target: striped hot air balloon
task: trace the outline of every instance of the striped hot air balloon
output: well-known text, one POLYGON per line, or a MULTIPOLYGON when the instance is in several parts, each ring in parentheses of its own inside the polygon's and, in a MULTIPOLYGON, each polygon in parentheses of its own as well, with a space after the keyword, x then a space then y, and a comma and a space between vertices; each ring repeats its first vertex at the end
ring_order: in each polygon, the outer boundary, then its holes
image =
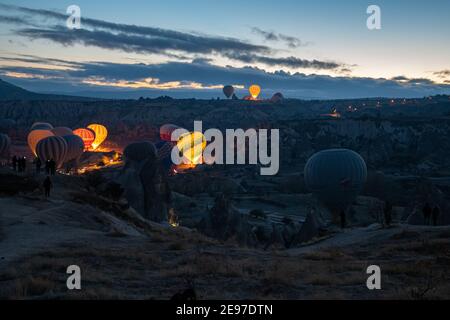
POLYGON ((78 136, 82 139, 86 150, 92 147, 92 145, 95 139, 95 133, 92 129, 86 128, 81 128, 74 130, 73 133, 78 136))
POLYGON ((32 130, 28 135, 27 140, 29 148, 30 148, 34 155, 37 155, 36 151, 36 147, 40 140, 53 136, 55 135, 49 130, 45 130, 35 129, 37 130, 32 130))
POLYGON ((9 152, 11 145, 11 140, 8 135, 4 134, 0 134, 0 159, 1 157, 5 157, 5 158, 9 157, 9 152))
POLYGON ((106 127, 102 125, 98 124, 92 124, 87 127, 87 128, 93 130, 95 133, 95 139, 92 144, 92 147, 94 150, 98 148, 106 139, 108 135, 108 131, 106 127))
POLYGON ((191 132, 181 136, 176 145, 179 150, 183 155, 186 164, 199 164, 204 150, 206 146, 206 139, 201 132, 191 132))
POLYGON ((78 159, 83 154, 84 150, 84 144, 83 140, 78 136, 73 134, 71 135, 62 136, 62 138, 66 141, 67 145, 67 152, 65 160, 65 162, 78 159))
POLYGON ((46 138, 42 140, 37 144, 36 151, 37 155, 41 160, 43 162, 53 159, 55 161, 58 168, 62 166, 66 158, 68 147, 66 141, 61 137, 56 136, 52 136, 46 138))

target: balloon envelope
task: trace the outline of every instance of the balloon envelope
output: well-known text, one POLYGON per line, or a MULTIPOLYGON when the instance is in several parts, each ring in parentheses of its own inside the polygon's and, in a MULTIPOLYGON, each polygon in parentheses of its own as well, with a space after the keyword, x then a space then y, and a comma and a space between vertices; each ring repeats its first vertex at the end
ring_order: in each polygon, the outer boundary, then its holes
POLYGON ((29 134, 27 138, 28 145, 35 156, 36 155, 37 155, 36 151, 36 147, 39 142, 40 141, 48 137, 54 136, 53 132, 49 130, 45 130, 35 129, 37 130, 32 130, 29 134))
POLYGON ((51 130, 52 132, 55 136, 59 136, 72 135, 73 133, 73 132, 70 128, 66 127, 56 127, 51 130))
POLYGON ((52 130, 53 128, 53 127, 50 123, 42 122, 37 122, 32 125, 30 130, 52 130))
POLYGON ((67 144, 65 140, 61 137, 55 136, 51 136, 39 141, 36 147, 36 151, 37 155, 42 162, 48 161, 53 159, 55 161, 58 168, 62 166, 66 158, 67 150, 67 144))
POLYGON ((171 136, 174 131, 181 128, 179 126, 172 124, 166 124, 160 127, 160 136, 161 140, 166 141, 171 141, 171 136))
POLYGON ((355 199, 365 184, 367 177, 367 169, 366 164, 362 157, 357 153, 351 150, 345 149, 332 149, 319 152, 312 156, 305 165, 304 173, 304 177, 306 185, 319 199, 319 200, 332 209, 339 210, 345 210, 355 199))
POLYGON ((198 164, 201 159, 203 151, 206 146, 206 139, 201 132, 191 132, 181 136, 177 143, 177 147, 182 154, 188 164, 198 164))
POLYGON ((68 161, 78 159, 83 154, 84 150, 84 144, 83 140, 78 136, 73 134, 71 135, 62 136, 62 138, 66 141, 67 145, 67 151, 66 155, 65 162, 68 161))
POLYGON ((102 125, 98 124, 92 124, 88 126, 88 129, 90 129, 94 131, 95 133, 95 139, 92 144, 92 147, 94 150, 98 148, 106 139, 108 135, 108 131, 106 127, 102 125))
POLYGON ((0 157, 8 157, 11 145, 11 140, 8 135, 0 133, 0 157))
POLYGON ((249 91, 250 95, 254 98, 252 99, 257 99, 261 91, 261 88, 257 85, 252 85, 251 87, 250 85, 249 91))
POLYGON ((80 137, 83 141, 85 148, 85 149, 89 149, 92 145, 95 139, 95 133, 93 130, 86 128, 81 128, 74 130, 72 133, 80 137))
POLYGON ((229 98, 233 95, 234 91, 234 87, 230 85, 226 85, 228 86, 224 86, 223 91, 223 92, 227 98, 229 98))
POLYGON ((156 158, 157 156, 157 152, 156 148, 154 144, 150 142, 145 141, 143 142, 137 142, 129 144, 124 150, 124 155, 127 160, 130 160, 140 162, 150 158, 156 158))
POLYGON ((284 97, 281 93, 277 92, 279 93, 276 93, 272 96, 271 101, 277 103, 275 102, 279 102, 283 100, 284 98, 284 97))

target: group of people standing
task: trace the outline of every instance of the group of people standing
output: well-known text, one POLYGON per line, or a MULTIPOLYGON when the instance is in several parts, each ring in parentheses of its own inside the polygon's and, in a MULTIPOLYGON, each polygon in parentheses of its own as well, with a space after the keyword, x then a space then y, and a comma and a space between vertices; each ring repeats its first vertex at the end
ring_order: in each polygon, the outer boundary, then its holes
POLYGON ((424 206, 422 210, 422 211, 424 218, 425 225, 430 225, 437 226, 438 224, 438 220, 441 213, 440 209, 438 205, 435 205, 433 209, 430 204, 427 201, 424 206))
POLYGON ((26 170, 27 162, 26 157, 17 157, 15 154, 12 158, 12 167, 14 171, 21 172, 25 172, 26 170))
MULTIPOLYGON (((55 175, 56 173, 56 162, 52 159, 45 161, 45 173, 48 175, 55 175)), ((36 170, 36 173, 39 174, 41 173, 42 165, 42 160, 41 162, 40 158, 36 158, 34 162, 36 170)))

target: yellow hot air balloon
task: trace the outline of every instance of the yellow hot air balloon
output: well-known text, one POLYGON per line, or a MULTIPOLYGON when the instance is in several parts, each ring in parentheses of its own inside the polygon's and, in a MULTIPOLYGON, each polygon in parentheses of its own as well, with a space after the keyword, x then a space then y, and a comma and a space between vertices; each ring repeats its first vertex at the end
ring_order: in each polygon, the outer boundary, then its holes
POLYGON ((36 147, 39 142, 44 139, 48 137, 54 136, 53 132, 49 130, 34 130, 29 133, 29 134, 27 138, 27 141, 30 148, 35 156, 37 155, 36 151, 36 147))
POLYGON ((177 143, 177 147, 182 153, 185 159, 188 163, 186 164, 199 164, 204 150, 206 146, 206 139, 201 132, 192 132, 185 134, 180 137, 177 143))
POLYGON ((260 86, 256 85, 252 85, 251 87, 250 85, 249 92, 253 98, 253 99, 257 99, 261 91, 261 90, 260 86))
POLYGON ((92 124, 87 127, 95 132, 95 139, 93 143, 92 142, 92 147, 94 150, 98 148, 106 139, 108 135, 108 132, 105 126, 98 124, 92 124))

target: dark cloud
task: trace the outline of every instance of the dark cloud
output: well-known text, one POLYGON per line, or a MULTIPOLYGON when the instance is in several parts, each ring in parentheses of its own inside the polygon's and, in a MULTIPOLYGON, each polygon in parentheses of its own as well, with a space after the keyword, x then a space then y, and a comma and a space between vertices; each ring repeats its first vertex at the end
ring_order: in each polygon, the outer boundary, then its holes
MULTIPOLYGON (((28 15, 32 15, 34 19, 41 18, 45 19, 45 24, 38 27, 16 29, 16 34, 32 40, 45 39, 66 46, 72 46, 78 44, 86 46, 93 46, 111 50, 119 50, 127 52, 161 54, 171 56, 176 52, 207 55, 215 54, 225 56, 240 62, 251 63, 261 63, 271 66, 281 66, 295 68, 331 69, 338 68, 340 64, 333 62, 301 59, 296 57, 276 57, 276 51, 267 46, 248 43, 235 38, 215 37, 157 28, 114 23, 95 19, 82 18, 82 29, 68 30, 65 25, 67 16, 61 13, 48 10, 26 8, 17 6, 0 5, 0 8, 17 13, 28 15), (49 25, 48 19, 54 20, 54 25, 49 25)), ((276 34, 277 39, 295 47, 301 44, 299 39, 280 34, 276 34)), ((13 16, 10 21, 19 24, 22 18, 13 16)), ((23 19, 24 23, 30 20, 23 19)))
POLYGON ((443 70, 434 72, 433 71, 433 75, 438 76, 440 78, 445 78, 450 77, 450 70, 443 70))
MULTIPOLYGON (((344 98, 383 97, 419 97, 441 93, 450 93, 450 85, 438 85, 427 81, 401 82, 390 79, 381 79, 346 77, 335 77, 320 75, 307 75, 300 73, 292 73, 281 71, 271 73, 257 68, 247 67, 242 68, 230 67, 221 67, 210 64, 206 61, 199 60, 193 63, 173 62, 161 64, 122 64, 106 62, 94 62, 81 64, 77 70, 59 70, 33 69, 21 67, 6 67, 0 69, 0 73, 14 72, 32 74, 49 77, 48 88, 71 88, 75 87, 79 90, 93 91, 106 89, 84 84, 82 80, 95 79, 109 83, 124 81, 128 83, 138 82, 150 78, 161 83, 178 81, 182 83, 201 83, 204 87, 230 84, 243 85, 247 87, 253 83, 258 83, 264 89, 263 94, 270 95, 278 91, 283 92, 287 97, 308 98, 344 98)), ((204 94, 215 95, 219 94, 214 90, 192 90, 185 96, 198 96, 204 94)), ((7 78, 19 84, 34 85, 28 79, 7 78)), ((42 87, 47 80, 41 80, 36 82, 42 87)), ((111 90, 122 90, 111 86, 111 90)), ((240 91, 241 96, 246 93, 244 91, 240 91)), ((177 92, 173 90, 167 92, 177 92)))
POLYGON ((304 42, 298 38, 292 36, 286 35, 272 31, 269 31, 263 30, 257 27, 253 27, 252 30, 253 33, 263 37, 264 40, 269 41, 280 42, 284 42, 287 46, 291 48, 295 48, 309 45, 312 43, 310 42, 304 42))

